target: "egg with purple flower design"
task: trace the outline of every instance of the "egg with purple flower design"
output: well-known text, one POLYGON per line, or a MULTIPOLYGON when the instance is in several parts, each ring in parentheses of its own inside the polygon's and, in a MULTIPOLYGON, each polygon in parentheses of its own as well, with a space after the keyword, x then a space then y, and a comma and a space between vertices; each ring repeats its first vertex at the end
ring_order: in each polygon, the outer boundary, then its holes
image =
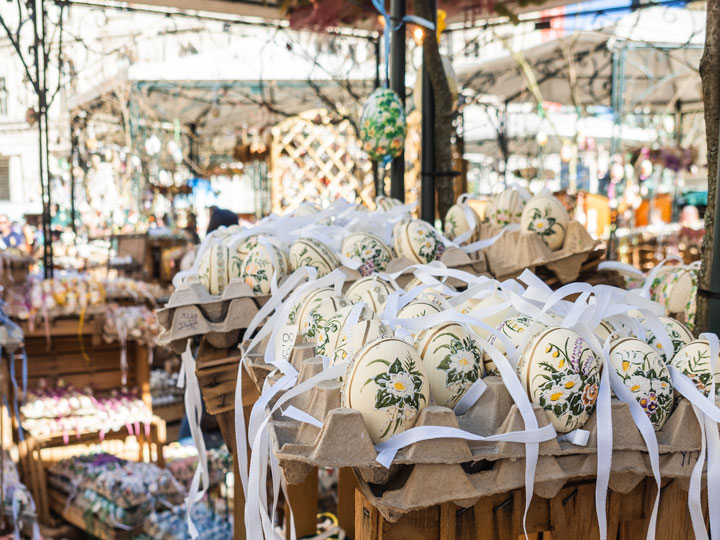
POLYGON ((600 364, 594 352, 581 336, 575 332, 564 328, 554 327, 543 331, 532 340, 522 353, 517 369, 521 381, 525 387, 532 402, 544 409, 549 420, 558 432, 566 433, 582 427, 587 421, 595 408, 600 383, 600 364))
POLYGON ((362 276, 368 276, 375 272, 381 272, 385 270, 388 264, 393 258, 392 250, 378 237, 372 233, 358 232, 349 235, 342 241, 341 251, 342 255, 360 263, 358 270, 362 276))

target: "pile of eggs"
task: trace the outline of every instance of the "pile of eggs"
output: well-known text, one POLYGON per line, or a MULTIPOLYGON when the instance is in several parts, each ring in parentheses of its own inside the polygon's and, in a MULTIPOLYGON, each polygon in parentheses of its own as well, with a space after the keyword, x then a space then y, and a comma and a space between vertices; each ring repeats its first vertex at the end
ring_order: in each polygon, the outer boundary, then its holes
MULTIPOLYGON (((298 324, 302 342, 315 344, 316 355, 324 356, 330 366, 347 362, 341 389, 342 406, 356 409, 362 414, 372 439, 376 444, 413 426, 421 410, 432 404, 453 408, 477 379, 500 374, 482 344, 488 342, 505 356, 505 344, 511 343, 518 355, 506 355, 533 404, 542 407, 558 433, 566 433, 584 426, 595 409, 603 363, 584 336, 573 330, 562 327, 560 318, 548 313, 540 322, 514 310, 500 289, 485 291, 484 296, 468 300, 455 308, 497 330, 493 334, 481 325, 475 326, 457 322, 450 316, 447 321, 414 331, 389 323, 442 313, 444 304, 419 296, 400 309, 396 316, 384 321, 386 299, 399 288, 375 274, 352 283, 342 295, 332 288, 312 290, 293 307, 290 322, 298 324)), ((609 365, 642 407, 656 430, 661 429, 672 412, 677 400, 667 365, 672 364, 693 380, 701 391, 709 394, 713 370, 710 364, 710 350, 707 341, 695 340, 685 325, 670 317, 658 317, 672 343, 672 350, 665 351, 648 324, 638 313, 633 318, 617 315, 603 320, 593 333, 599 344, 609 340, 609 365)), ((444 305, 449 309, 451 297, 446 295, 444 305)), ((441 288, 436 287, 435 295, 442 297, 441 288)), ((720 370, 720 359, 716 359, 716 369, 720 370)))
MULTIPOLYGON (((338 252, 321 240, 305 237, 288 244, 278 235, 250 235, 235 241, 234 236, 241 230, 234 226, 218 232, 199 260, 197 277, 211 295, 220 295, 232 278, 240 278, 258 295, 269 294, 273 278, 279 280, 305 265, 317 269, 317 277, 323 277, 341 265, 341 256, 357 262, 359 274, 364 275, 385 271, 390 261, 396 258, 405 258, 414 263, 428 263, 440 258, 445 250, 445 246, 440 236, 432 226, 422 220, 412 219, 407 215, 399 217, 392 230, 392 247, 376 234, 364 231, 346 231, 338 252)), ((379 211, 387 211, 401 203, 389 198, 379 198, 377 204, 379 211)), ((306 215, 313 212, 319 212, 319 208, 306 205, 296 210, 295 217, 306 215)))

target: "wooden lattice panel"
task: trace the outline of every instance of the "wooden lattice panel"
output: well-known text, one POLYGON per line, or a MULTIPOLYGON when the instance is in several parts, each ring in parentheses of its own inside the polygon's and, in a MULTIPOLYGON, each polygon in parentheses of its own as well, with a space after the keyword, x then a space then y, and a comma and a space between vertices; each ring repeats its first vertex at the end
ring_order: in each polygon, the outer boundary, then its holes
MULTIPOLYGON (((288 119, 277 125, 272 129, 273 139, 271 152, 272 182, 272 211, 278 213, 284 213, 292 210, 305 200, 327 204, 340 197, 374 208, 375 190, 370 161, 361 149, 361 144, 349 122, 331 123, 325 110, 312 110, 288 119)), ((406 142, 406 172, 405 176, 406 202, 419 200, 420 186, 420 115, 413 113, 408 118, 408 134, 406 142)), ((389 194, 389 165, 386 174, 386 190, 389 194)))

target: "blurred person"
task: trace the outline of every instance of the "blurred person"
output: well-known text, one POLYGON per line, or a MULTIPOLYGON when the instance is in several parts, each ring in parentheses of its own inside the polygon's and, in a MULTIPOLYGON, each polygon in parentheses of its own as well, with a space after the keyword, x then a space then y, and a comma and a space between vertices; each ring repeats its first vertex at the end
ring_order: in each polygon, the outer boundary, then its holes
POLYGON ((210 213, 210 219, 206 233, 207 235, 222 226, 226 226, 237 225, 239 222, 237 214, 229 210, 219 208, 215 206, 209 207, 210 213))
POLYGON ((25 247, 25 240, 20 228, 20 224, 16 222, 11 223, 6 215, 2 215, 0 218, 0 230, 2 246, 4 249, 11 248, 17 248, 21 249, 25 247))

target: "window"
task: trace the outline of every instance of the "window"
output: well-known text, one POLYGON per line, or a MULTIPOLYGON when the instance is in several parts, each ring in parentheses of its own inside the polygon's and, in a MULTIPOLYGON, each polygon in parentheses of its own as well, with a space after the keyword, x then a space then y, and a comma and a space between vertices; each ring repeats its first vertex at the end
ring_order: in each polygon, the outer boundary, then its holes
POLYGON ((5 201, 10 201, 10 162, 9 158, 0 157, 0 200, 5 201))
POLYGON ((8 95, 6 85, 6 81, 4 77, 0 77, 0 116, 7 116, 8 113, 7 108, 7 97, 8 95))

